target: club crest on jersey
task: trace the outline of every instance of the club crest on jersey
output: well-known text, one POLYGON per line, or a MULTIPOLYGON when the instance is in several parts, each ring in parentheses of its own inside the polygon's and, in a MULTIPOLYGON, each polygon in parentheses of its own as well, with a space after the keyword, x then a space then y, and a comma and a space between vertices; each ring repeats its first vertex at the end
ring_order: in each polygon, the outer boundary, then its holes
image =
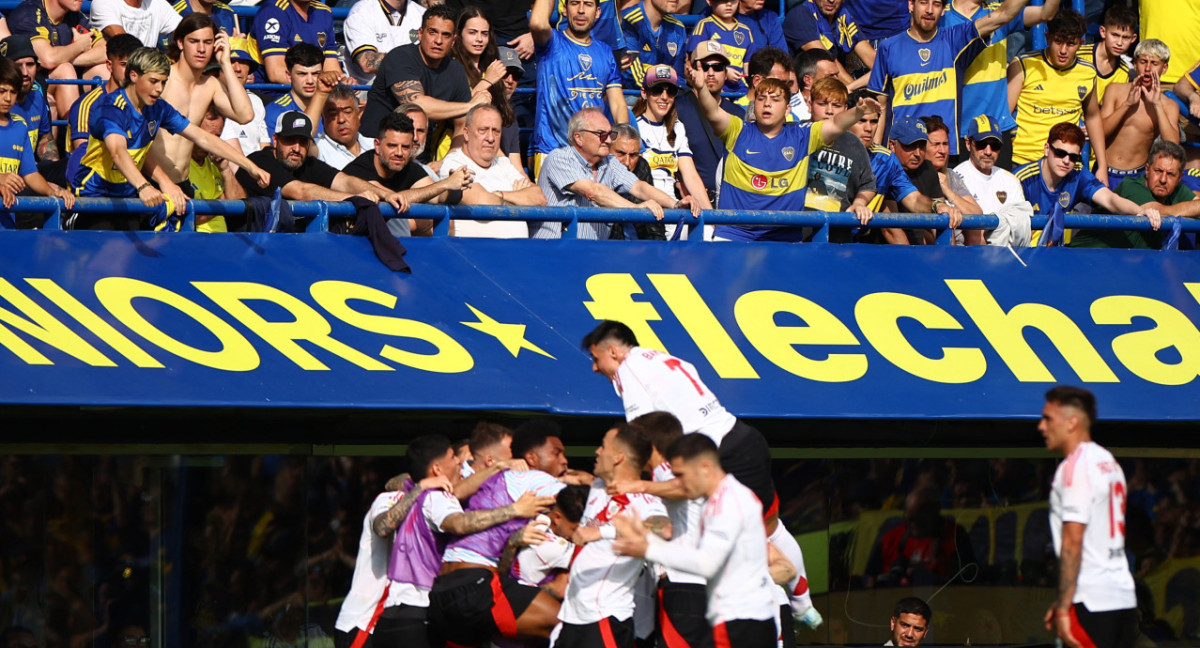
POLYGON ((618 502, 614 500, 610 500, 606 508, 606 513, 609 520, 613 519, 621 510, 621 506, 618 502))
POLYGON ((734 37, 735 43, 740 47, 743 43, 745 37, 743 33, 739 31, 734 31, 734 37))
POLYGON ((324 47, 327 38, 325 32, 319 32, 317 38, 319 46, 324 47))
POLYGON ((792 162, 795 153, 795 149, 790 146, 782 148, 781 152, 782 154, 788 162, 792 162))
POLYGON ((1078 95, 1081 100, 1085 98, 1088 92, 1087 86, 1077 86, 1078 95))
POLYGON ((152 120, 148 122, 147 129, 150 137, 152 138, 155 136, 158 126, 156 120, 152 120))
POLYGON ((1000 203, 1003 204, 1006 202, 1007 196, 1007 191, 996 191, 995 194, 1000 203))
POLYGON ((923 64, 928 63, 931 57, 931 50, 928 48, 922 48, 918 50, 918 54, 923 64))
POLYGON ((578 54, 578 60, 584 71, 589 70, 593 62, 592 57, 588 54, 578 54))
POLYGON ((417 44, 419 37, 419 29, 410 29, 409 36, 411 44, 417 44))
POLYGON ((669 42, 667 45, 667 49, 670 55, 673 57, 677 54, 678 48, 677 43, 673 42, 669 42))
POLYGON ((1060 193, 1058 199, 1058 203, 1065 209, 1070 207, 1070 197, 1071 197, 1069 192, 1064 191, 1060 193))

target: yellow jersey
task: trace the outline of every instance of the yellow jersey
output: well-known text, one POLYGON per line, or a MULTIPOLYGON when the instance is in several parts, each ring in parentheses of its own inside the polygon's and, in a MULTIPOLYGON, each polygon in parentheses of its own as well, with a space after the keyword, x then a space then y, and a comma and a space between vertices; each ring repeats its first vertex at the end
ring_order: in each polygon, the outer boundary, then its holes
POLYGON ((1047 136, 1054 125, 1064 122, 1079 124, 1083 121, 1085 100, 1095 90, 1096 72, 1091 63, 1079 58, 1071 65, 1061 70, 1050 65, 1042 50, 1022 55, 1017 59, 1024 72, 1024 81, 1016 106, 1017 131, 1013 145, 1013 164, 1024 164, 1042 157, 1047 136))

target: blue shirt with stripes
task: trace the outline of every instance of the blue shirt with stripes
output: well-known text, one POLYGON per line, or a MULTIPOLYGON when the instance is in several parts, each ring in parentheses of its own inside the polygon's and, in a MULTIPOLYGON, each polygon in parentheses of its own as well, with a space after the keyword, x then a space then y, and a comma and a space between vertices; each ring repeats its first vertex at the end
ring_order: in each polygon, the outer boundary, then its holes
POLYGON ((545 154, 568 144, 566 134, 569 119, 581 109, 589 107, 601 108, 607 115, 606 90, 621 87, 619 70, 610 47, 594 39, 588 44, 581 43, 568 34, 554 30, 546 43, 536 47, 535 54, 537 62, 537 102, 531 151, 545 154))

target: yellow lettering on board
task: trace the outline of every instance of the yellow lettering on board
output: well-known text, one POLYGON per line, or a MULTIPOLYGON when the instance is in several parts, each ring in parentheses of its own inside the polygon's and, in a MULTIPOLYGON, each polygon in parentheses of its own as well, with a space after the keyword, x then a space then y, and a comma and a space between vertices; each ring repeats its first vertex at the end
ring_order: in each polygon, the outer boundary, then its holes
POLYGON ((1022 382, 1054 382, 1056 379, 1026 341, 1024 331, 1026 327, 1033 327, 1044 333, 1083 382, 1120 382, 1076 324, 1062 312, 1048 305, 1032 303, 1019 303, 1006 312, 997 302, 984 283, 979 280, 944 280, 948 287, 1017 379, 1022 382))
POLYGON ((837 317, 816 303, 794 294, 779 291, 761 290, 742 295, 735 304, 735 319, 747 339, 767 359, 786 371, 807 379, 823 382, 848 382, 862 377, 867 371, 867 357, 862 354, 829 354, 825 360, 815 360, 796 351, 794 345, 859 345, 857 338, 837 317), (779 313, 795 314, 804 322, 805 326, 780 326, 775 323, 775 316, 779 313))
POLYGON ((328 370, 327 366, 298 344, 297 340, 308 342, 366 370, 379 371, 393 371, 393 368, 331 337, 332 328, 327 320, 313 308, 292 295, 273 287, 253 282, 191 282, 195 287, 224 309, 231 315, 298 366, 306 370, 328 370), (249 301, 266 301, 281 307, 293 317, 292 321, 275 322, 267 320, 245 304, 249 301))
POLYGON ((394 295, 362 285, 348 282, 330 280, 317 282, 310 287, 310 294, 318 304, 336 318, 354 327, 378 334, 422 340, 434 346, 435 352, 430 354, 407 351, 385 344, 379 352, 380 356, 406 366, 425 371, 440 373, 460 373, 468 371, 474 367, 473 357, 464 347, 448 334, 427 323, 404 318, 365 314, 354 310, 346 303, 350 300, 361 300, 391 309, 395 308, 397 299, 394 295))
POLYGON ((163 368, 162 364, 115 328, 50 279, 25 279, 28 283, 65 312, 75 319, 87 329, 139 368, 163 368))
POLYGON ((942 347, 942 358, 932 358, 922 355, 909 342, 901 331, 898 323, 901 318, 911 318, 927 329, 948 330, 962 330, 963 326, 950 314, 935 304, 911 295, 896 293, 882 292, 865 295, 856 303, 855 314, 858 325, 868 342, 886 359, 900 369, 918 377, 939 383, 960 384, 976 381, 986 373, 987 365, 984 355, 978 348, 964 347, 942 347))
POLYGON ((1098 324, 1117 325, 1130 325, 1135 317, 1147 317, 1156 324, 1153 328, 1118 335, 1112 342, 1112 348, 1119 361, 1134 374, 1146 381, 1164 385, 1184 385, 1195 379, 1200 372, 1200 333, 1189 319, 1175 307, 1161 301, 1138 296, 1118 295, 1099 298, 1091 306, 1092 319, 1098 324), (1174 347, 1180 355, 1181 361, 1175 364, 1164 363, 1156 357, 1157 352, 1174 347))
POLYGON ((24 317, 0 307, 0 343, 28 365, 53 365, 52 361, 10 330, 10 326, 91 366, 116 367, 114 362, 4 279, 0 278, 0 296, 14 306, 24 317))
POLYGON ((758 374, 704 301, 686 275, 680 274, 648 274, 647 276, 667 305, 720 377, 725 379, 742 378, 759 378, 758 374))
POLYGON ((634 302, 632 295, 644 292, 632 275, 625 273, 603 273, 590 276, 586 282, 586 288, 592 300, 583 303, 595 320, 612 320, 620 322, 630 327, 638 341, 639 346, 665 351, 665 347, 648 323, 662 319, 653 305, 645 302, 634 302))
POLYGON ((176 356, 203 366, 226 371, 250 371, 259 367, 259 356, 251 343, 228 323, 198 304, 165 288, 136 279, 120 277, 106 277, 96 282, 94 289, 97 297, 109 312, 126 326, 149 342, 176 356), (132 303, 136 299, 152 300, 175 309, 192 319, 215 336, 222 346, 219 350, 211 351, 197 348, 171 337, 142 316, 132 303))

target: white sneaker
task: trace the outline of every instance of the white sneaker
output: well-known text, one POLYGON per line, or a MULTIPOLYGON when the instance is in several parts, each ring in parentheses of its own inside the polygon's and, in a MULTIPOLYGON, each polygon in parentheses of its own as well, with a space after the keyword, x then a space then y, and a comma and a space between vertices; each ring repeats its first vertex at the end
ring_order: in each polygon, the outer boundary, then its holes
POLYGON ((817 611, 815 607, 811 607, 802 614, 794 614, 793 617, 797 624, 801 624, 814 630, 823 624, 823 616, 817 611))

